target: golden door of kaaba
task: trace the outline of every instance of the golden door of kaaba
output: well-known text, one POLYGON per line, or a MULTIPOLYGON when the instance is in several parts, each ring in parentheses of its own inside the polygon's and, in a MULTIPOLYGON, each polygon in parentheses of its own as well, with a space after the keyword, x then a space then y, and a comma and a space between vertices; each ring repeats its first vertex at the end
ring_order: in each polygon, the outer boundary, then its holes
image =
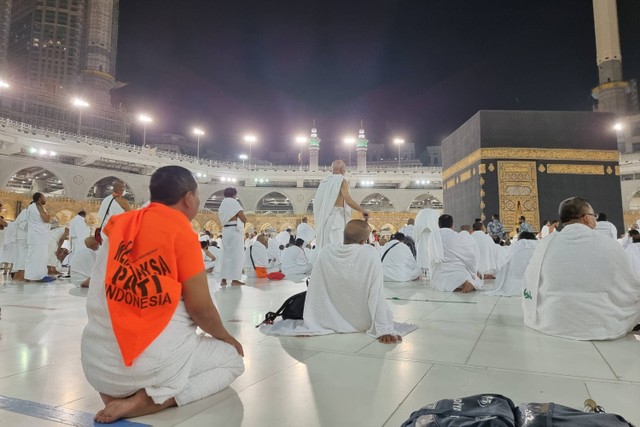
POLYGON ((508 230, 515 231, 518 226, 520 216, 524 216, 528 223, 538 225, 540 221, 537 178, 536 161, 498 161, 498 189, 500 217, 501 221, 508 230))

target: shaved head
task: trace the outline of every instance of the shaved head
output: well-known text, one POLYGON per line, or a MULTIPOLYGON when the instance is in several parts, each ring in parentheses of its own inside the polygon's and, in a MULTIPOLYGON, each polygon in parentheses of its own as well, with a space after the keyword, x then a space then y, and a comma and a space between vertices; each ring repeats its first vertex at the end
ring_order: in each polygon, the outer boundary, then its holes
POLYGON ((346 170, 346 166, 343 160, 334 160, 332 163, 332 173, 335 174, 343 174, 346 170))
POLYGON ((344 232, 344 244, 360 244, 366 241, 368 238, 371 230, 367 222, 363 220, 350 220, 346 225, 344 232))

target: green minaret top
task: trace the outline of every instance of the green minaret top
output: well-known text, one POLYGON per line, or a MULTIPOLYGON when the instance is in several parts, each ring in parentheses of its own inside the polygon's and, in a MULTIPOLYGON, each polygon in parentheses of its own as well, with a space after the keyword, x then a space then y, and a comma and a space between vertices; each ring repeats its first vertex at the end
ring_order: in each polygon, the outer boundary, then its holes
POLYGON ((313 123, 313 127, 311 130, 310 137, 308 140, 308 148, 311 148, 318 149, 320 144, 321 140, 318 136, 318 133, 315 124, 315 119, 313 123))
POLYGON ((356 148, 364 148, 366 149, 368 145, 368 139, 366 139, 364 130, 361 122, 361 128, 360 128, 356 144, 356 148))

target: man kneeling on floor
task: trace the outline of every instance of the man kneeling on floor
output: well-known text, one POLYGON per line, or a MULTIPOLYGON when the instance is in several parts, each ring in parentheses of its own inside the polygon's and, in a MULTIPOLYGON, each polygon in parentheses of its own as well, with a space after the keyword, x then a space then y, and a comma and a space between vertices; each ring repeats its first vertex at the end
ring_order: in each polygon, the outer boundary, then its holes
POLYGON ((336 242, 327 245, 320 250, 312 271, 304 308, 303 320, 287 319, 274 324, 260 326, 263 332, 270 335, 288 336, 364 332, 384 343, 396 343, 402 340, 402 336, 416 329, 414 325, 393 322, 392 314, 385 299, 382 268, 377 249, 365 243, 371 233, 368 224, 362 220, 352 220, 346 225, 344 233, 344 243, 336 242))
POLYGON ((177 166, 159 168, 152 176, 149 185, 151 201, 148 207, 111 217, 104 229, 105 239, 98 253, 87 298, 88 323, 84 330, 81 345, 81 359, 86 379, 99 393, 106 407, 97 413, 95 420, 102 423, 154 413, 171 406, 186 404, 213 394, 225 388, 244 371, 242 346, 225 328, 210 295, 202 255, 190 222, 197 214, 200 202, 197 184, 188 169, 177 166), (196 326, 200 328, 210 336, 196 334, 196 326))
POLYGON ((596 231, 596 216, 593 209, 586 199, 579 197, 571 197, 560 204, 559 211, 564 227, 561 232, 554 232, 540 242, 534 253, 523 280, 523 300, 524 322, 526 326, 550 335, 579 340, 595 340, 614 339, 624 336, 640 321, 640 280, 635 276, 629 260, 621 246, 614 240, 596 231))

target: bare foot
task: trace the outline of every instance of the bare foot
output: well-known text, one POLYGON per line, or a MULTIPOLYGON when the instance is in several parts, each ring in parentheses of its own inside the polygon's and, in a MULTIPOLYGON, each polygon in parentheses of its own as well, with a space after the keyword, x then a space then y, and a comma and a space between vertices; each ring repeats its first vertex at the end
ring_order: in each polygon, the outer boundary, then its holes
POLYGON ((465 281, 462 286, 461 286, 454 290, 454 292, 468 293, 472 292, 476 290, 474 286, 469 282, 467 281, 465 281))
POLYGON ((244 285, 244 283, 240 281, 236 280, 233 280, 231 284, 233 286, 239 286, 244 285))
POLYGON ((107 402, 105 408, 97 413, 93 420, 99 423, 111 423, 123 418, 130 418, 155 413, 168 407, 177 405, 173 397, 162 404, 155 404, 151 398, 147 394, 145 390, 141 389, 132 396, 125 398, 116 398, 107 402))
POLYGON ((386 335, 380 336, 378 339, 379 342, 387 344, 394 344, 400 342, 402 342, 402 337, 398 335, 394 335, 388 334, 386 335))

